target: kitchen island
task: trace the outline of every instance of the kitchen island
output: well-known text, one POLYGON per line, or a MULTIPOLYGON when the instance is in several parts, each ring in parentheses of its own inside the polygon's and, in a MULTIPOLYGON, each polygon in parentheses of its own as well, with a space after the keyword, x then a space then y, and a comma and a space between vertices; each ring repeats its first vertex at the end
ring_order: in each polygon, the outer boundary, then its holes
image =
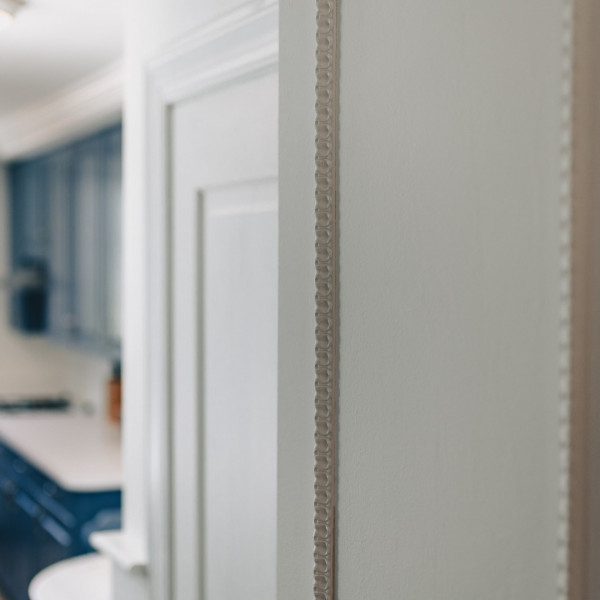
POLYGON ((66 490, 77 492, 89 492, 115 490, 122 488, 121 441, 120 426, 108 423, 105 419, 73 411, 65 413, 54 413, 50 412, 9 414, 0 415, 0 443, 5 444, 66 490))

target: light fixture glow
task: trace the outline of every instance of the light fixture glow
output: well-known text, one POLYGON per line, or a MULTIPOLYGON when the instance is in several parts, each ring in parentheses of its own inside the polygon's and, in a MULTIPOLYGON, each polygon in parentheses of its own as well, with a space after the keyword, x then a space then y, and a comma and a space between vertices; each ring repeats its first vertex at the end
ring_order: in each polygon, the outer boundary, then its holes
POLYGON ((21 0, 0 0, 0 31, 4 30, 10 27, 14 21, 14 18, 18 10, 23 6, 24 2, 21 0))
POLYGON ((14 19, 13 15, 3 10, 0 10, 0 31, 2 31, 9 28, 12 24, 14 19))

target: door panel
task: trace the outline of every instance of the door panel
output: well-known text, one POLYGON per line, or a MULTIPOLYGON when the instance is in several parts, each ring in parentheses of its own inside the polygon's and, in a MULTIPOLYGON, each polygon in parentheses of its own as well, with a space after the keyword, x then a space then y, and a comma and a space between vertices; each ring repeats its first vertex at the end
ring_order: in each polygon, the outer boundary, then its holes
POLYGON ((171 124, 173 200, 172 229, 173 423, 173 479, 175 600, 275 600, 277 367, 277 76, 271 74, 215 91, 175 107, 171 124))

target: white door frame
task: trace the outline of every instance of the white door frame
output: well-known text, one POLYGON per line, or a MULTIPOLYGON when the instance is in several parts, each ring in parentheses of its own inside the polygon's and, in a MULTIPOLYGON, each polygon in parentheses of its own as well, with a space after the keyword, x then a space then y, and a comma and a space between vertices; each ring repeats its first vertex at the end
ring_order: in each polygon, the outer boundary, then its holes
POLYGON ((151 594, 152 600, 171 600, 174 581, 172 558, 174 554, 172 499, 173 495, 172 418, 172 340, 171 301, 172 283, 171 262, 172 242, 170 233, 172 204, 170 163, 171 141, 169 134, 172 111, 175 105, 205 93, 277 70, 278 62, 278 3, 270 0, 258 6, 246 6, 213 23, 185 39, 174 49, 150 61, 147 77, 148 137, 146 161, 148 188, 148 241, 147 252, 149 313, 148 318, 149 340, 149 476, 148 481, 151 594))

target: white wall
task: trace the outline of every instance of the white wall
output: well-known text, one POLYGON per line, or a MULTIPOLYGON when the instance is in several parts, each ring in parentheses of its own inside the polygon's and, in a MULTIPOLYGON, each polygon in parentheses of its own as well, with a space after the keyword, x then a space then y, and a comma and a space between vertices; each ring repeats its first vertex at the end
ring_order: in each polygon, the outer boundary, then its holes
MULTIPOLYGON (((0 396, 4 394, 41 394, 50 395, 65 392, 69 393, 75 402, 91 404, 97 411, 104 411, 106 400, 106 384, 110 375, 110 361, 80 352, 53 343, 41 336, 24 336, 10 327, 9 318, 8 292, 4 287, 0 287, 0 396)), ((4 169, 0 169, 0 282, 5 280, 9 274, 9 234, 6 191, 4 169)))
POLYGON ((368 598, 423 600, 544 599, 557 598, 557 540, 559 489, 558 441, 560 148, 561 121, 562 15, 560 3, 482 0, 453 2, 390 0, 372 4, 357 0, 344 0, 341 17, 341 152, 340 165, 341 307, 339 541, 339 597, 348 600, 368 598))

